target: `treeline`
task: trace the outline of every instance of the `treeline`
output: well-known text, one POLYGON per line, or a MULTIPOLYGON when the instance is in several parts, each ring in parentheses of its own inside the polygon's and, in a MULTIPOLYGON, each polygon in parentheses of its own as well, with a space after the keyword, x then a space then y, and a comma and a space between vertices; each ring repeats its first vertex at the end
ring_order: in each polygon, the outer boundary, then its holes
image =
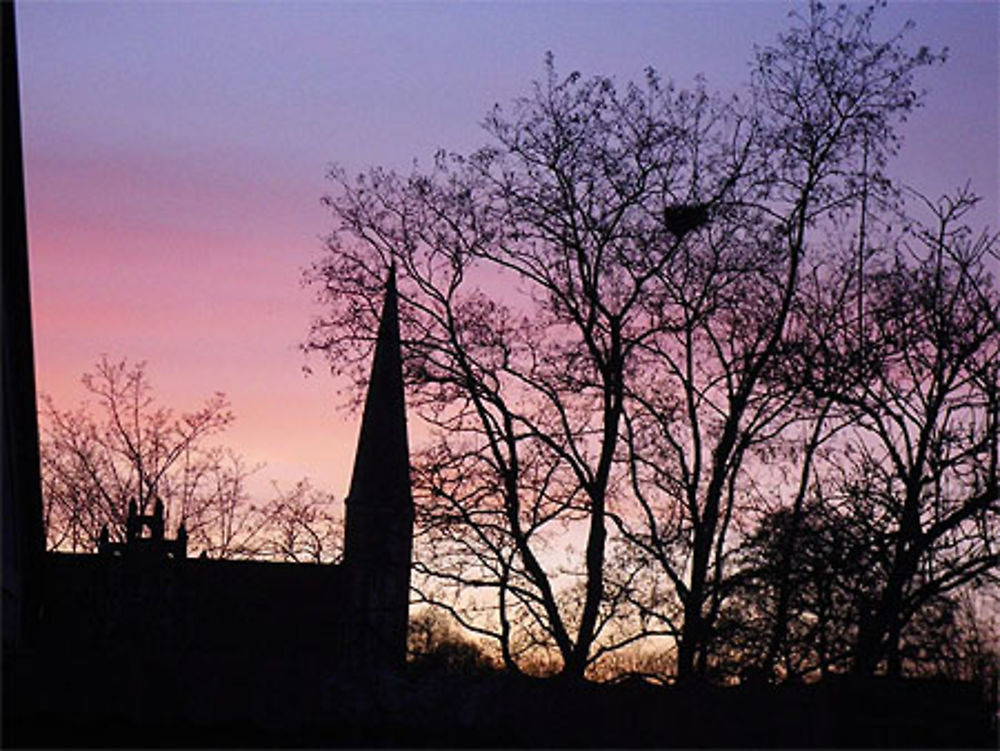
POLYGON ((557 74, 552 59, 528 96, 487 114, 487 145, 468 155, 440 152, 430 166, 403 175, 377 168, 355 178, 333 169, 334 192, 325 199, 336 222, 325 252, 308 273, 326 314, 314 324, 307 347, 325 352, 334 371, 364 384, 382 284, 390 264, 397 268, 408 407, 430 435, 412 459, 417 502, 416 599, 449 612, 470 633, 490 639, 506 669, 529 672, 548 662, 568 678, 600 674, 627 647, 668 654, 677 680, 806 680, 831 673, 962 674, 982 669, 990 658, 989 607, 997 608, 1000 402, 1000 296, 989 272, 998 255, 998 236, 968 225, 977 198, 967 189, 933 201, 894 181, 889 168, 901 142, 900 126, 919 104, 918 72, 944 58, 900 34, 879 40, 872 29, 876 11, 812 4, 773 45, 758 49, 747 86, 729 98, 663 81, 652 69, 641 84, 557 74))

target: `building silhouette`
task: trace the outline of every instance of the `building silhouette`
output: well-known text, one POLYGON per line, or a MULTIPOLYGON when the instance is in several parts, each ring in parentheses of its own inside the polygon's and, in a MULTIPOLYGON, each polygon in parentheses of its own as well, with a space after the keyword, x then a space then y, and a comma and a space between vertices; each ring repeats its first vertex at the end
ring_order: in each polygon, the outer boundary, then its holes
POLYGON ((330 669, 370 670, 400 668, 405 659, 413 507, 411 495, 394 274, 390 269, 346 511, 344 560, 341 564, 282 563, 187 558, 187 535, 182 525, 171 540, 164 526, 164 506, 158 499, 151 514, 139 515, 134 501, 129 505, 125 541, 111 543, 105 530, 95 554, 45 553, 40 566, 39 615, 32 629, 44 650, 89 650, 146 649, 183 655, 226 654, 234 658, 278 653, 320 662, 330 669))
MULTIPOLYGON (((344 560, 339 564, 286 563, 188 558, 186 530, 165 530, 162 502, 144 516, 130 503, 124 541, 112 542, 104 532, 94 554, 41 552, 22 578, 23 605, 18 633, 5 632, 4 683, 5 716, 15 718, 14 737, 71 743, 78 735, 112 743, 178 727, 182 741, 204 726, 231 734, 234 728, 257 734, 270 727, 282 737, 338 710, 332 703, 343 702, 344 686, 358 700, 357 689, 398 673, 405 663, 413 519, 394 274, 390 269, 346 511, 344 560)), ((30 549, 29 528, 4 514, 4 528, 16 530, 21 550, 30 549)), ((358 712, 367 716, 373 707, 363 705, 358 712)))
MULTIPOLYGON (((109 723, 138 723, 141 727, 214 725, 227 728, 271 722, 284 729, 329 712, 336 693, 330 682, 365 683, 400 670, 405 664, 413 519, 394 272, 390 269, 346 511, 344 559, 340 564, 286 563, 188 558, 186 530, 165 530, 162 502, 157 502, 151 514, 143 515, 130 503, 125 541, 112 543, 104 533, 94 554, 41 553, 22 586, 29 595, 16 648, 5 650, 16 670, 5 669, 5 688, 15 692, 14 714, 40 726, 51 711, 63 723, 68 706, 70 718, 93 717, 109 723)), ((4 529, 18 527, 5 513, 4 529)))
POLYGON ((13 4, 0 6, 0 32, 3 38, 3 196, 2 315, 3 667, 4 731, 13 717, 22 741, 59 725, 101 727, 129 724, 137 726, 292 727, 329 714, 339 684, 368 684, 401 669, 405 663, 413 518, 400 349, 395 272, 389 268, 346 512, 344 560, 339 565, 212 560, 188 557, 186 529, 166 530, 162 503, 157 501, 151 514, 140 514, 134 502, 130 505, 125 540, 113 543, 105 530, 94 554, 46 553, 43 532, 16 50, 13 4))

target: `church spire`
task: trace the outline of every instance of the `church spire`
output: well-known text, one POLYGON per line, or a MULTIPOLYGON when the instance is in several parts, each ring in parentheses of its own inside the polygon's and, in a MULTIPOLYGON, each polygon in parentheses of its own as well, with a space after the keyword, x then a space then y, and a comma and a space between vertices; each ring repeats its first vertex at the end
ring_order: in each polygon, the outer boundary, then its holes
POLYGON ((405 663, 409 597, 410 567, 414 514, 410 484, 395 267, 389 271, 350 488, 346 504, 344 566, 348 577, 351 603, 357 616, 351 653, 371 667, 399 668, 405 663))
POLYGON ((356 564, 385 563, 409 566, 410 540, 413 512, 409 472, 409 458, 406 425, 395 267, 389 269, 385 294, 347 504, 348 508, 345 535, 345 561, 356 564), (406 545, 397 544, 395 530, 401 524, 406 527, 406 545))

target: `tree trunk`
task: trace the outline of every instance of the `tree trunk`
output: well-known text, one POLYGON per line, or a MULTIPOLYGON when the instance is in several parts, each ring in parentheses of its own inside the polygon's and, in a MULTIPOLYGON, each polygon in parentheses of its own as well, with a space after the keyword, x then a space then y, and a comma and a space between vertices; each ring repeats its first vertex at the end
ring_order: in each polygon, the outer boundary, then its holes
POLYGON ((694 682, 699 677, 698 658, 704 637, 703 633, 705 626, 702 611, 704 596, 704 578, 697 579, 693 574, 691 587, 684 605, 684 616, 681 628, 681 637, 678 645, 677 668, 677 679, 678 683, 694 682))

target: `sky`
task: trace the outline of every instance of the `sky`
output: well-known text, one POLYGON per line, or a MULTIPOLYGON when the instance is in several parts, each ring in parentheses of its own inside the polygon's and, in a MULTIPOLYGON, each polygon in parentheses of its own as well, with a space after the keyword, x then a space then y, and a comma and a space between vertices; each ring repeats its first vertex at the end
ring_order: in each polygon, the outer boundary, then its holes
MULTIPOLYGON (((78 378, 102 356, 145 362, 159 401, 180 410, 192 409, 217 390, 227 393, 238 419, 223 439, 252 463, 265 462, 254 492, 263 492, 272 478, 287 489, 302 476, 341 498, 346 494, 359 419, 318 357, 308 360, 314 374, 304 375, 305 356, 298 349, 318 308, 300 282, 303 268, 322 254, 322 238, 333 226, 319 199, 331 189, 324 176, 333 162, 354 173, 375 165, 407 170, 414 158, 427 164, 438 147, 466 153, 486 142, 479 123, 494 103, 508 104, 542 77, 545 53, 553 52, 557 69, 638 81, 648 65, 683 86, 702 73, 711 89, 729 93, 746 81, 754 46, 772 43, 800 3, 762 2, 298 2, 19 2, 17 12, 37 385, 66 409, 86 396, 78 378)), ((892 171, 904 181, 934 196, 968 183, 985 198, 973 219, 980 226, 1000 224, 998 127, 1000 2, 889 3, 877 25, 888 34, 913 18, 912 44, 951 49, 947 65, 924 73, 925 103, 905 127, 906 143, 892 171)), ((411 425, 411 442, 419 439, 419 426, 411 425)))

